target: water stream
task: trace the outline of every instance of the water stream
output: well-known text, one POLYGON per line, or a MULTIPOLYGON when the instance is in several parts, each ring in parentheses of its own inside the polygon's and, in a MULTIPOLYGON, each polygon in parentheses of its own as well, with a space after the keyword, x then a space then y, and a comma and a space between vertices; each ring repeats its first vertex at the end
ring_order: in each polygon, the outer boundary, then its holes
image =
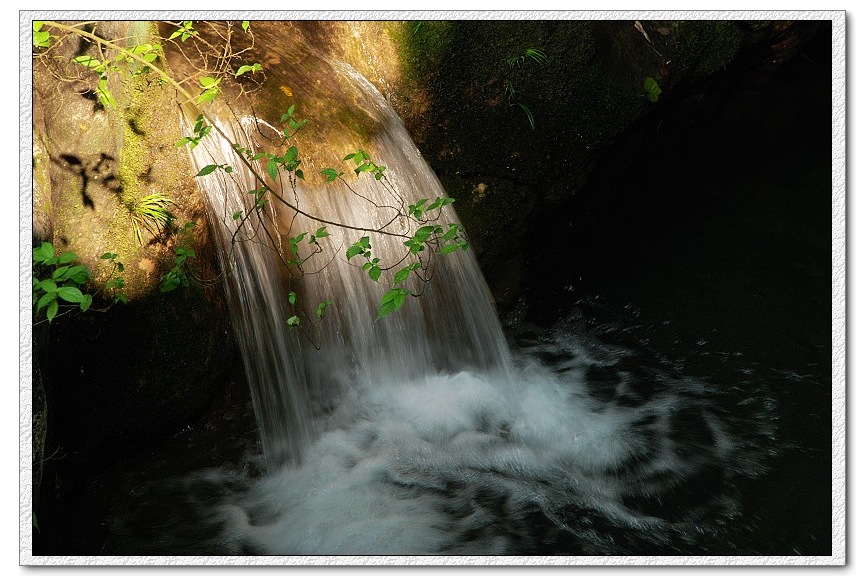
MULTIPOLYGON (((249 446, 250 465, 194 471, 183 480, 184 490, 212 496, 190 501, 201 528, 195 540, 168 535, 170 527, 159 527, 162 546, 150 535, 147 546, 164 553, 295 554, 477 554, 558 553, 591 554, 692 551, 711 547, 742 511, 734 482, 761 475, 774 429, 772 400, 746 371, 730 388, 686 374, 656 355, 657 364, 636 371, 629 365, 637 350, 602 342, 585 321, 584 308, 576 307, 553 327, 534 327, 518 307, 507 316, 507 337, 471 251, 439 256, 431 282, 407 281, 406 286, 423 293, 392 315, 376 320, 377 302, 390 286, 389 277, 373 283, 343 252, 363 233, 332 228, 302 279, 291 279, 271 251, 256 242, 254 222, 236 234, 233 213, 247 206, 256 180, 235 161, 230 145, 212 135, 193 152, 199 167, 214 161, 233 162, 234 174, 214 173, 199 180, 210 204, 209 221, 223 242, 222 258, 234 325, 260 431, 260 446, 249 446), (289 290, 297 293, 297 306, 311 317, 320 301, 334 300, 306 338, 285 323, 295 310, 288 302, 289 290)), ((379 164, 385 164, 395 192, 409 202, 446 195, 393 111, 369 83, 345 65, 334 64, 342 88, 375 121, 378 130, 365 148, 379 164)), ((295 200, 303 211, 353 226, 385 225, 394 197, 371 177, 348 177, 353 192, 336 183, 298 181, 295 200)), ((273 147, 271 130, 248 114, 232 114, 219 119, 233 141, 255 150, 273 147)), ((316 231, 322 224, 290 214, 273 201, 267 205, 267 225, 284 237, 316 231)), ((392 265, 405 253, 400 238, 373 238, 375 255, 392 265)), ((334 164, 313 156, 304 165, 309 171, 334 164)), ((129 537, 118 549, 142 547, 142 542, 129 537)), ((460 222, 448 207, 438 222, 460 222)), ((403 232, 412 226, 393 224, 388 228, 403 232)))

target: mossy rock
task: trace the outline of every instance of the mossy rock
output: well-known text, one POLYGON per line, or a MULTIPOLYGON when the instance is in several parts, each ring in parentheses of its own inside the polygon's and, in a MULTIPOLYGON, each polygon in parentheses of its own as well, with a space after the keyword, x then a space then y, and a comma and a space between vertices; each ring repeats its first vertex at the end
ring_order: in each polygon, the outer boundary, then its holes
MULTIPOLYGON (((391 100, 403 117, 421 151, 446 185, 455 186, 469 177, 484 177, 489 184, 505 180, 528 187, 502 202, 521 221, 537 206, 556 206, 578 195, 600 155, 628 128, 659 105, 650 100, 643 85, 647 77, 658 81, 662 103, 673 92, 726 67, 741 48, 743 35, 740 23, 721 21, 646 21, 637 25, 632 21, 413 21, 386 25, 392 39, 397 40, 403 71, 402 84, 391 100)), ((461 201, 458 194, 453 194, 475 240, 484 240, 481 263, 487 269, 497 256, 515 251, 516 242, 506 230, 499 245, 488 243, 489 235, 476 236, 488 226, 498 226, 497 208, 484 209, 461 201)))

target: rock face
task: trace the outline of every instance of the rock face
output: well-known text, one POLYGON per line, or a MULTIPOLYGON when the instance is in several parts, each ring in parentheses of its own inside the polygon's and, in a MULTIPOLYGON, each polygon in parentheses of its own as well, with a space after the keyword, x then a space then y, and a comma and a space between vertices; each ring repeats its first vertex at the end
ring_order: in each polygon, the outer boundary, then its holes
MULTIPOLYGON (((178 430, 198 416, 215 395, 217 378, 232 360, 230 327, 221 309, 218 286, 205 290, 201 285, 160 294, 161 277, 174 265, 176 243, 191 247, 199 253, 189 266, 191 274, 205 280, 216 275, 203 209, 186 153, 174 145, 182 137, 176 98, 153 73, 136 75, 136 67, 123 65, 109 76, 108 89, 117 105, 105 108, 96 92, 99 75, 71 60, 78 55, 104 58, 95 45, 69 35, 34 57, 33 94, 34 179, 33 200, 33 242, 51 241, 58 253, 73 251, 94 275, 86 287, 95 297, 89 312, 64 311, 48 325, 43 311, 34 317, 34 488, 44 514, 39 515, 40 525, 46 531, 69 495, 80 489, 90 474, 121 454, 178 430), (168 209, 175 218, 172 228, 149 232, 134 209, 151 194, 162 194, 172 199, 168 209), (120 276, 125 279, 123 290, 107 286, 107 280, 120 276), (100 257, 112 252, 125 269, 121 274, 112 262, 100 257), (119 292, 126 294, 128 304, 112 303, 119 292), (192 221, 196 226, 182 233, 177 229, 192 221), (141 242, 135 232, 136 217, 140 226, 141 242)), ((95 32, 106 39, 125 38, 132 45, 153 41, 150 23, 99 22, 95 32)))
MULTIPOLYGON (((403 73, 400 86, 380 85, 402 115, 419 148, 448 189, 465 224, 473 246, 501 304, 512 297, 495 282, 508 282, 520 260, 525 234, 542 215, 580 198, 581 190, 600 159, 627 129, 661 111, 664 126, 687 124, 703 106, 709 88, 723 84, 727 70, 772 67, 794 56, 798 47, 827 23, 813 22, 656 21, 438 21, 389 24, 390 35, 398 41, 403 73)), ((646 140, 656 138, 658 120, 651 128, 643 124, 646 140)))

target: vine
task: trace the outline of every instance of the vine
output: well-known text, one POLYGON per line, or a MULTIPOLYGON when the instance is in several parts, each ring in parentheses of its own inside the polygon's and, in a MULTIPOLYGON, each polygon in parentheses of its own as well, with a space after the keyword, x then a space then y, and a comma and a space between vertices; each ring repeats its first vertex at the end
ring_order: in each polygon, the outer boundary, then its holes
MULTIPOLYGON (((362 235, 345 250, 345 258, 373 281, 379 282, 385 273, 393 271, 392 287, 381 297, 376 318, 381 319, 402 307, 407 297, 421 295, 425 284, 430 280, 436 257, 468 248, 461 225, 437 223, 444 208, 454 203, 454 198, 419 199, 413 203, 407 202, 388 178, 386 167, 376 162, 369 153, 361 149, 345 155, 342 160, 353 167, 355 178, 367 172, 389 196, 385 204, 373 202, 355 190, 345 178, 345 172, 329 168, 318 171, 327 182, 340 181, 352 194, 391 212, 381 225, 359 226, 321 217, 303 209, 297 191, 297 181, 304 181, 303 161, 295 136, 309 121, 296 117, 295 105, 290 105, 280 119, 284 127, 279 133, 280 152, 257 152, 232 141, 209 111, 209 107, 224 91, 223 79, 265 75, 260 63, 249 63, 233 69, 230 64, 253 46, 254 38, 249 21, 242 21, 241 30, 253 43, 245 49, 232 49, 232 24, 221 29, 208 22, 224 45, 219 47, 209 42, 192 21, 170 23, 175 29, 163 43, 194 46, 204 67, 197 67, 198 76, 182 80, 174 78, 162 64, 163 45, 145 43, 126 48, 117 40, 109 40, 84 27, 89 23, 67 24, 42 20, 33 24, 33 45, 37 52, 47 53, 63 35, 73 35, 97 45, 99 56, 79 55, 72 59, 73 63, 97 75, 96 91, 104 108, 117 107, 109 88, 109 77, 135 65, 134 75, 154 75, 178 94, 178 106, 197 110, 192 133, 177 140, 175 147, 194 149, 209 135, 228 143, 258 187, 248 192, 251 204, 233 213, 232 245, 239 238, 243 227, 253 221, 261 244, 273 250, 294 279, 303 277, 308 259, 325 251, 318 242, 330 236, 328 228, 340 228, 358 232, 362 235), (303 217, 322 226, 313 232, 305 232, 287 237, 288 257, 283 254, 282 239, 267 226, 268 206, 275 202, 291 211, 293 218, 303 217), (401 239, 406 253, 396 262, 384 267, 381 259, 373 254, 372 236, 401 239), (406 289, 403 284, 414 273, 422 285, 420 292, 406 289), (309 245, 308 252, 301 255, 300 244, 309 245)), ((161 290, 166 292, 189 283, 185 262, 196 254, 188 245, 175 248, 175 265, 163 279, 161 290)), ((152 232, 168 221, 166 201, 161 194, 154 194, 141 219, 152 232)), ((233 164, 215 161, 200 168, 194 176, 202 177, 219 172, 231 178, 236 171, 233 164)), ((287 320, 288 327, 299 328, 308 317, 298 309, 296 293, 290 292, 288 302, 292 313, 287 320)), ((325 300, 318 304, 314 312, 320 321, 334 300, 325 300)), ((179 53, 192 63, 185 51, 179 53)))

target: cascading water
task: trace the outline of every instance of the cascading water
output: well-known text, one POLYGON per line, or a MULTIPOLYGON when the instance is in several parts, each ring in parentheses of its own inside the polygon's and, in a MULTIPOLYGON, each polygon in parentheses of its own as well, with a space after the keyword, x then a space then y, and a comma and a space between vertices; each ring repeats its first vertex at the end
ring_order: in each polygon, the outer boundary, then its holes
MULTIPOLYGON (((208 509, 209 520, 220 530, 215 550, 225 553, 306 554, 395 554, 632 553, 647 544, 692 544, 736 515, 737 504, 721 486, 733 475, 754 475, 761 469, 755 438, 771 432, 766 414, 757 405, 735 418, 716 401, 722 392, 696 380, 656 376, 660 391, 629 403, 638 385, 620 370, 625 351, 603 347, 578 334, 577 316, 555 331, 523 331, 520 338, 533 340, 526 348, 510 351, 477 264, 469 252, 437 257, 433 279, 425 285, 413 277, 405 286, 422 293, 393 315, 376 320, 377 303, 390 284, 369 280, 344 253, 364 232, 331 228, 300 280, 292 279, 275 254, 260 244, 264 227, 248 221, 238 232, 234 211, 248 209, 255 178, 237 162, 230 141, 256 151, 274 149, 278 131, 250 115, 219 120, 231 141, 218 140, 213 132, 193 153, 197 165, 232 163, 233 174, 213 173, 199 180, 211 206, 208 220, 223 244, 222 257, 235 327, 255 405, 268 470, 261 478, 241 480, 245 490, 208 509), (294 310, 287 299, 294 290, 305 320, 314 315, 318 303, 332 299, 324 320, 312 319, 311 342, 285 323, 294 310), (674 515, 653 509, 652 502, 683 500, 674 515), (607 372, 605 396, 593 387, 597 372, 607 372)), ((331 71, 341 80, 340 87, 374 122, 376 131, 364 147, 379 164, 385 164, 396 195, 409 202, 446 195, 393 111, 370 84, 347 66, 336 64, 331 71)), ((394 197, 371 177, 350 177, 351 191, 339 185, 299 181, 289 199, 307 214, 352 226, 385 226, 393 214, 394 197)), ((285 253, 289 236, 314 232, 323 225, 269 201, 265 221, 285 253)), ((372 237, 373 250, 385 266, 396 262, 406 253, 401 238, 372 237)), ((308 175, 341 162, 340 154, 303 159, 308 175)), ((412 225, 393 223, 386 230, 408 234, 412 225)), ((436 222, 459 223, 449 207, 436 222)), ((278 179, 286 189, 291 179, 285 174, 278 179)))
MULTIPOLYGON (((330 236, 316 240, 323 250, 304 263, 305 277, 292 280, 278 256, 266 246, 266 228, 283 239, 276 246, 287 252, 286 238, 299 234, 313 234, 324 225, 270 200, 263 220, 252 219, 239 227, 232 212, 250 208, 250 192, 258 187, 255 176, 238 160, 231 145, 237 143, 260 153, 263 143, 278 149, 268 138, 279 137, 278 130, 249 116, 234 122, 218 122, 232 133, 227 141, 213 133, 192 154, 199 168, 214 161, 232 162, 233 174, 213 173, 199 179, 209 202, 209 218, 223 244, 221 252, 237 333, 252 387, 268 462, 298 461, 299 449, 309 441, 313 407, 324 408, 348 389, 405 383, 438 372, 459 372, 466 368, 501 372, 509 366, 509 352, 486 285, 472 254, 453 254, 436 257, 430 286, 413 276, 400 285, 420 294, 389 319, 376 320, 377 303, 390 287, 383 276, 379 283, 363 276, 358 261, 347 262, 344 251, 365 232, 329 226, 330 236), (307 339, 286 327, 289 288, 297 295, 295 308, 311 326, 307 339), (325 308, 325 320, 316 315, 316 306, 324 300, 335 303, 325 308)), ((393 223, 396 197, 434 200, 447 195, 421 157, 396 115, 367 81, 347 66, 341 67, 345 84, 363 97, 379 129, 368 148, 375 158, 386 162, 390 191, 370 177, 360 177, 348 187, 339 183, 311 187, 299 180, 291 196, 309 216, 333 219, 344 225, 380 227, 403 237, 373 235, 372 250, 383 266, 395 265, 406 256, 405 241, 420 224, 404 219, 393 223)), ((442 226, 459 222, 450 207, 429 214, 442 226)), ((286 174, 279 179, 287 190, 291 180, 286 174)), ((308 240, 301 247, 313 249, 308 240)))

